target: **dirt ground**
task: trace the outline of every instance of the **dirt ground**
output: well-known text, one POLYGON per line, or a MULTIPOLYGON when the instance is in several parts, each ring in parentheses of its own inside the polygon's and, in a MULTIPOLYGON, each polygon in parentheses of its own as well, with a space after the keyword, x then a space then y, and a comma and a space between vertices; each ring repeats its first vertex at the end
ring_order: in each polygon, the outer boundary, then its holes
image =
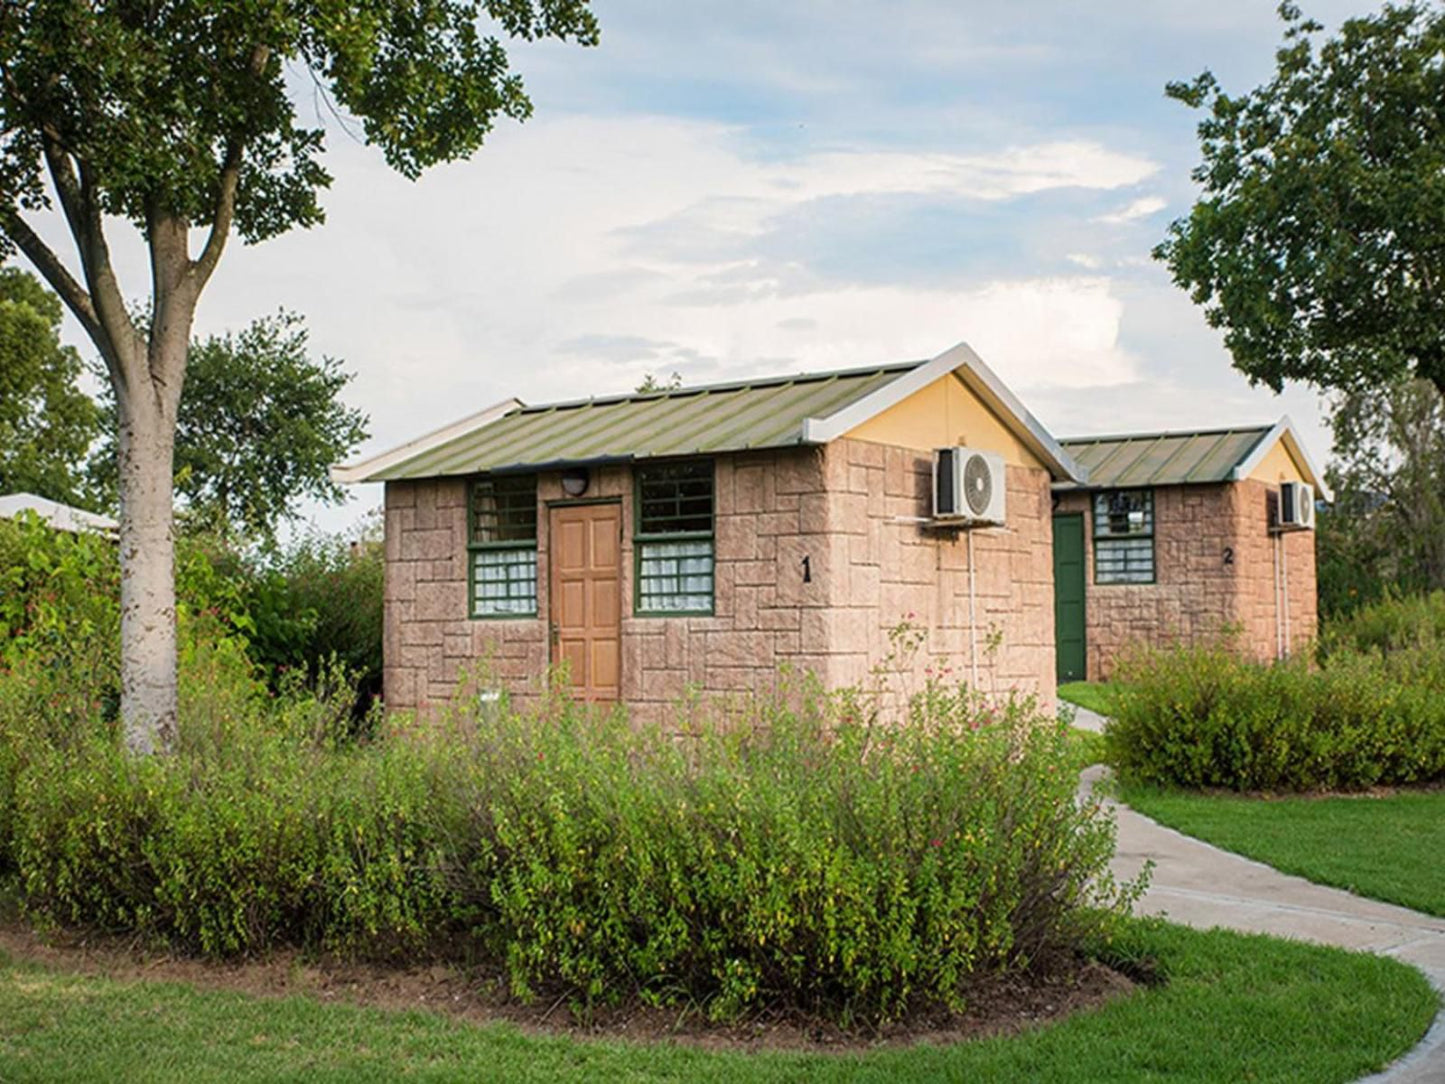
POLYGON ((173 955, 119 939, 69 931, 41 934, 15 919, 0 923, 0 954, 55 969, 127 982, 171 982, 268 998, 304 996, 319 1000, 392 1010, 426 1010, 477 1023, 507 1022, 533 1034, 644 1042, 671 1041, 710 1049, 848 1051, 923 1042, 945 1044, 1022 1031, 1096 1008, 1135 989, 1133 981, 1091 960, 1056 969, 1044 975, 994 980, 973 990, 966 1013, 922 1012, 891 1025, 844 1030, 832 1022, 792 1012, 764 1012, 729 1026, 711 1023, 700 1009, 656 1009, 637 1002, 578 1014, 564 997, 525 1004, 510 996, 500 975, 479 973, 448 964, 401 967, 304 957, 295 951, 277 951, 261 959, 219 963, 173 955))

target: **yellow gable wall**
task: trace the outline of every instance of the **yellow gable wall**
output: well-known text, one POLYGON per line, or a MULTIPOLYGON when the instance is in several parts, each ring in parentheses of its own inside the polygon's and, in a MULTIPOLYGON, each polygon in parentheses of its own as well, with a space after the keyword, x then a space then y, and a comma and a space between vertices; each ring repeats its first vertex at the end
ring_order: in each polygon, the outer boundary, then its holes
POLYGON ((1000 419, 965 386, 957 374, 950 372, 882 413, 845 434, 847 438, 923 450, 962 445, 999 453, 1008 464, 1039 469, 1044 465, 1003 423, 1000 419))
POLYGON ((1304 482, 1310 480, 1306 472, 1290 453, 1282 439, 1276 439, 1273 446, 1249 476, 1252 479, 1274 484, 1283 481, 1293 481, 1304 482))

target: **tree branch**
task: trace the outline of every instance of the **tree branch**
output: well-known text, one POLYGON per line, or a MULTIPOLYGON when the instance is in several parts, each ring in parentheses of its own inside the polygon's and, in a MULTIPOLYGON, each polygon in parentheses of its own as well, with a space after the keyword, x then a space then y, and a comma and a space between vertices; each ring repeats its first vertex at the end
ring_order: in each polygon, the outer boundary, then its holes
POLYGON ((79 183, 72 163, 60 140, 58 132, 49 124, 42 127, 42 140, 46 162, 63 211, 74 237, 79 241, 85 228, 85 222, 82 211, 82 199, 79 183))
MULTIPOLYGON (((221 257, 233 223, 240 171, 244 149, 244 141, 238 137, 232 139, 228 144, 220 175, 217 196, 213 209, 211 228, 200 255, 189 267, 196 284, 197 297, 207 283, 221 257)), ((271 47, 258 43, 252 50, 247 66, 252 77, 261 77, 271 56, 271 47)))
POLYGON ((174 419, 183 378, 191 325, 200 284, 193 274, 188 249, 189 224, 183 219, 150 203, 146 212, 146 231, 152 270, 152 307, 147 358, 151 387, 163 417, 174 419))
POLYGON ((191 270, 196 282, 197 294, 206 285, 223 252, 233 221, 239 178, 241 151, 239 142, 230 144, 222 170, 218 194, 213 213, 211 229, 200 256, 191 265, 191 270))
POLYGON ((137 386, 135 366, 141 345, 134 325, 128 312, 111 262, 95 185, 85 162, 79 161, 79 206, 80 226, 75 235, 98 323, 115 352, 115 367, 111 373, 117 380, 117 390, 137 386))
POLYGON ((89 335, 105 353, 103 329, 95 311, 90 295, 72 275, 57 255, 11 207, 0 209, 0 227, 15 243, 67 305, 89 335))

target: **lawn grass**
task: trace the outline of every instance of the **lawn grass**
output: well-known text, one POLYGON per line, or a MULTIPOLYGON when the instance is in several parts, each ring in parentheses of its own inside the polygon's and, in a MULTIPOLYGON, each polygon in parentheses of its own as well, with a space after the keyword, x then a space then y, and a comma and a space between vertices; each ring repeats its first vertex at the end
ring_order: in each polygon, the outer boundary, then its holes
POLYGON ((1075 726, 1069 729, 1070 758, 1076 770, 1081 770, 1092 765, 1104 762, 1104 740, 1102 734, 1075 726))
POLYGON ((1191 792, 1136 786, 1123 788, 1121 798, 1134 809, 1177 830, 1307 879, 1445 918, 1445 790, 1399 792, 1385 797, 1363 796, 1319 798, 1299 797, 1268 799, 1191 792))
POLYGON ((1112 699, 1115 689, 1108 683, 1076 681, 1060 684, 1057 688, 1057 698, 1093 711, 1101 715, 1111 715, 1113 710, 1112 699))
POLYGON ((1393 960, 1221 931, 1202 933, 1150 920, 1131 924, 1115 947, 1123 958, 1156 960, 1168 984, 1139 990, 1098 1010, 1022 1036, 946 1046, 923 1045, 848 1055, 716 1052, 669 1044, 649 1046, 528 1035, 509 1025, 477 1026, 422 1012, 392 1013, 295 997, 272 1001, 169 984, 126 983, 56 972, 23 962, 0 962, 0 1079, 7 1081, 230 1081, 303 1079, 311 1081, 467 1080, 544 1081, 573 1079, 771 1081, 943 1079, 979 1081, 1314 1081, 1349 1081, 1383 1066, 1419 1041, 1436 1009, 1438 998, 1418 972, 1393 960))

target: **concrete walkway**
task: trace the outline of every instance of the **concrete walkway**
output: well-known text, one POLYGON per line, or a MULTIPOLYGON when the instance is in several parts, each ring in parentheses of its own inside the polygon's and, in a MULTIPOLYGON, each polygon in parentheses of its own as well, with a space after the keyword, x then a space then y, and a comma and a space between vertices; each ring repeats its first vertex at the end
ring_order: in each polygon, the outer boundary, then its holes
MULTIPOLYGON (((1438 989, 1445 993, 1445 920, 1370 900, 1281 873, 1261 863, 1229 853, 1165 827, 1125 807, 1117 807, 1118 847, 1113 867, 1116 876, 1134 878, 1148 859, 1156 863, 1149 889, 1138 908, 1139 913, 1167 915, 1172 921, 1203 929, 1219 926, 1388 955, 1418 967, 1438 989)), ((1445 1016, 1440 1015, 1418 1048, 1380 1074, 1368 1078, 1371 1084, 1445 1084, 1445 1016)), ((1103 719, 1080 708, 1075 725, 1101 730, 1103 719)), ((1080 784, 1090 788, 1106 770, 1098 766, 1084 772, 1080 784)))

